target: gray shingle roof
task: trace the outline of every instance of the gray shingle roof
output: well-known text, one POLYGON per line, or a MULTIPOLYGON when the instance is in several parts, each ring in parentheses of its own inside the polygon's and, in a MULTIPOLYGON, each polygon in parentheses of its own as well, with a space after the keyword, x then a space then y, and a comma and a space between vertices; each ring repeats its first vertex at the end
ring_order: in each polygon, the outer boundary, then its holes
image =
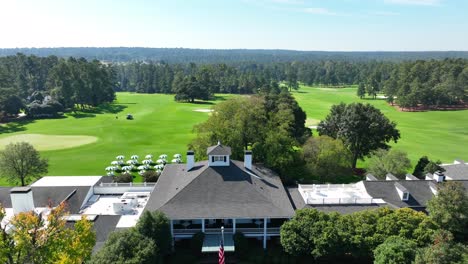
POLYGON ((342 205, 309 205, 305 203, 302 197, 299 192, 297 187, 288 187, 287 190, 292 203, 295 209, 312 208, 325 212, 337 212, 343 214, 348 214, 356 212, 370 209, 374 209, 382 206, 378 204, 354 205, 356 204, 342 205))
POLYGON ((230 147, 219 144, 217 145, 211 146, 207 148, 207 155, 231 155, 231 149, 230 147))
POLYGON ((468 164, 463 163, 461 164, 453 164, 440 166, 446 169, 444 173, 446 177, 448 177, 453 180, 468 180, 468 164))
POLYGON ((231 161, 230 166, 209 167, 206 161, 196 163, 193 169, 188 172, 185 169, 185 164, 171 164, 166 166, 158 181, 145 209, 151 211, 160 210, 172 219, 222 218, 261 218, 265 217, 276 218, 287 218, 295 214, 280 178, 268 169, 254 165, 251 172, 246 172, 241 161, 231 161))
POLYGON ((414 181, 401 180, 396 182, 409 192, 409 201, 402 201, 395 187, 395 181, 372 181, 364 182, 365 187, 367 192, 374 198, 380 198, 390 205, 394 207, 425 207, 428 201, 432 198, 433 194, 430 188, 429 183, 433 181, 424 180, 414 181))
MULTIPOLYGON (((50 204, 53 206, 57 206, 61 202, 68 198, 67 205, 69 212, 73 214, 78 213, 80 208, 83 203, 86 196, 91 187, 87 186, 80 186, 76 187, 72 186, 54 186, 52 187, 31 187, 33 195, 34 203, 34 207, 46 207, 50 204)), ((0 187, 0 203, 6 208, 11 208, 12 206, 10 194, 11 187, 0 187)))

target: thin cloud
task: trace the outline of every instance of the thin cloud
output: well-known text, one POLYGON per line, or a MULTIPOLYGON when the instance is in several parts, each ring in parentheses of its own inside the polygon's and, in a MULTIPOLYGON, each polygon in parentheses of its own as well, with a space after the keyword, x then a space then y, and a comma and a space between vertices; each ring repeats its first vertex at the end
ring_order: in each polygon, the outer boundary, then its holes
POLYGON ((304 8, 303 11, 307 13, 320 15, 337 16, 338 14, 329 10, 326 8, 304 8))
POLYGON ((384 0, 385 3, 393 4, 410 5, 416 5, 433 6, 440 5, 441 1, 442 0, 384 0))
POLYGON ((373 12, 369 13, 372 15, 381 16, 398 16, 401 14, 396 12, 379 11, 378 11, 373 12))

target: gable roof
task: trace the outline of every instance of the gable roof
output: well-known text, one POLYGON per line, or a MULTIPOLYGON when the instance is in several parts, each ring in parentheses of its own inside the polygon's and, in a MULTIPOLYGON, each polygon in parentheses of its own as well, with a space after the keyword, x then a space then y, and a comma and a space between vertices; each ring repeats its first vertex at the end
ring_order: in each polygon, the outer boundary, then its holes
POLYGON ((441 167, 445 169, 444 175, 449 178, 453 180, 468 180, 468 164, 464 163, 463 163, 458 164, 442 165, 441 167))
POLYGON ((217 145, 211 146, 207 148, 207 155, 231 155, 231 148, 227 146, 221 145, 219 142, 217 145))
MULTIPOLYGON (((35 187, 31 187, 33 196, 34 204, 35 207, 46 207, 50 205, 56 206, 60 203, 66 199, 68 212, 72 214, 78 213, 91 187, 87 186, 80 186, 76 187, 72 186, 64 186, 42 187, 35 187)), ((11 187, 0 187, 0 202, 4 208, 11 208, 12 206, 10 194, 11 187)))
POLYGON ((390 205, 397 208, 404 207, 426 207, 427 202, 432 198, 433 194, 430 188, 430 180, 421 180, 417 181, 405 180, 401 180, 397 182, 393 181, 363 181, 367 192, 374 198, 380 198, 390 205), (401 187, 409 192, 409 201, 402 201, 396 189, 396 185, 401 187))
POLYGON ((163 212, 171 219, 229 218, 288 218, 295 214, 280 178, 267 169, 259 166, 253 166, 252 171, 246 172, 241 161, 231 161, 230 166, 220 167, 209 167, 206 161, 195 164, 193 169, 187 172, 184 164, 171 164, 166 166, 158 181, 145 209, 150 211, 159 210, 163 212))

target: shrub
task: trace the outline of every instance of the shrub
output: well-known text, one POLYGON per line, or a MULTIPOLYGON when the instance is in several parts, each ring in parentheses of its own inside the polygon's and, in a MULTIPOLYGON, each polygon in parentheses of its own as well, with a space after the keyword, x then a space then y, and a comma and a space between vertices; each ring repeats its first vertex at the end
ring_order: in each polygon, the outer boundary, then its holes
POLYGON ((114 181, 120 183, 126 183, 133 182, 133 176, 129 173, 123 173, 114 177, 114 181))
POLYGON ((145 182, 157 182, 160 174, 155 171, 145 171, 142 176, 145 182))
POLYGON ((236 232, 233 237, 235 248, 236 249, 235 252, 239 259, 244 260, 246 260, 248 256, 249 248, 248 241, 244 234, 240 232, 236 232))
POLYGON ((198 256, 201 255, 201 250, 202 248, 205 235, 203 232, 198 232, 194 234, 190 242, 190 250, 191 250, 193 254, 198 256))

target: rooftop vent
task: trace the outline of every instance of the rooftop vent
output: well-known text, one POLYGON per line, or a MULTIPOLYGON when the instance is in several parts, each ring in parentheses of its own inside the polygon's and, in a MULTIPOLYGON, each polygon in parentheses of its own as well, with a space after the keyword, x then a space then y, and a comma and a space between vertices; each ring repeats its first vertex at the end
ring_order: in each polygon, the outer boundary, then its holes
POLYGON ((425 180, 433 180, 433 175, 431 173, 427 173, 425 176, 425 180))
POLYGON ((389 181, 398 181, 399 179, 397 177, 390 173, 387 173, 386 176, 386 180, 389 181))
POLYGON ((406 180, 418 180, 420 179, 411 174, 406 174, 405 177, 406 180))
POLYGON ((378 179, 373 175, 369 173, 367 174, 366 175, 366 181, 377 181, 378 179))
POLYGON ((437 185, 433 182, 429 182, 429 186, 431 190, 434 195, 437 195, 438 191, 437 185))
POLYGON ((396 184, 395 182, 395 187, 401 200, 404 201, 408 201, 409 199, 409 192, 404 186, 397 182, 396 184))

